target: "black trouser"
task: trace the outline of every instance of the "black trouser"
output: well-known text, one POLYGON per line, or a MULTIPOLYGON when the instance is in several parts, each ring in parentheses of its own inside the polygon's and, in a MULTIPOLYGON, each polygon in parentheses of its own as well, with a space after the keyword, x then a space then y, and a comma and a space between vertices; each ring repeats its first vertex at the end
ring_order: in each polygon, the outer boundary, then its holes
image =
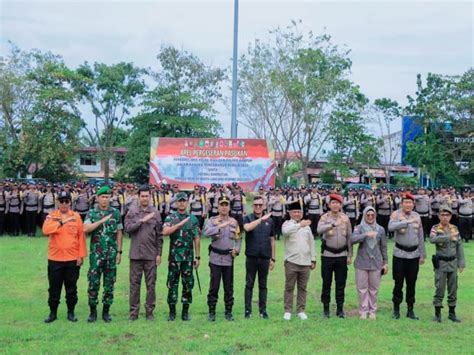
POLYGON ((279 239, 282 232, 281 230, 283 222, 283 217, 281 216, 274 216, 270 217, 272 218, 275 230, 276 238, 279 239))
POLYGON ((64 283, 66 294, 66 303, 69 311, 73 311, 78 300, 77 293, 77 282, 80 272, 80 267, 76 265, 76 260, 72 261, 63 262, 48 260, 49 297, 48 302, 50 308, 52 312, 56 312, 60 301, 62 287, 64 283))
POLYGON ((351 218, 349 218, 351 225, 352 230, 354 230, 357 221, 355 217, 351 218))
POLYGON ((458 226, 459 224, 459 216, 455 214, 452 214, 451 220, 450 223, 455 225, 458 226))
POLYGON ((14 213, 10 212, 9 214, 10 224, 10 234, 13 236, 18 236, 20 233, 21 228, 20 219, 20 213, 18 212, 14 213))
POLYGON ((323 283, 322 287, 321 298, 321 302, 324 304, 328 304, 330 303, 332 279, 334 273, 335 282, 336 286, 336 305, 341 306, 344 304, 345 290, 348 269, 347 264, 347 256, 339 257, 331 257, 321 256, 321 274, 323 283))
POLYGON ((388 233, 388 226, 390 217, 389 215, 385 215, 377 214, 377 223, 385 229, 386 233, 388 233))
POLYGON ((26 234, 29 236, 33 236, 36 234, 37 222, 36 224, 37 211, 25 211, 25 224, 26 234))
POLYGON ((204 223, 204 219, 202 215, 203 214, 197 214, 199 215, 194 215, 197 219, 198 220, 199 228, 202 230, 204 223))
POLYGON ((464 217, 460 216, 459 221, 459 229, 461 237, 465 240, 469 240, 472 239, 472 218, 470 217, 464 217))
POLYGON ((419 257, 412 259, 399 258, 395 256, 393 258, 392 270, 393 276, 395 283, 393 290, 393 296, 392 300, 395 305, 399 305, 403 300, 403 289, 404 281, 406 281, 406 296, 405 300, 408 305, 413 305, 415 302, 415 289, 419 267, 419 257))
POLYGON ((232 212, 231 211, 230 216, 235 219, 236 219, 239 225, 240 231, 243 231, 243 215, 238 213, 232 212))
POLYGON ((310 227, 313 235, 313 238, 316 239, 317 235, 317 228, 321 214, 308 214, 308 217, 311 222, 311 223, 310 227))
POLYGON ((424 238, 428 237, 431 229, 430 224, 430 220, 428 216, 423 216, 421 217, 420 217, 422 224, 423 230, 423 234, 424 238))
POLYGON ((233 265, 229 266, 222 266, 209 263, 210 271, 210 280, 208 297, 208 306, 211 308, 215 308, 218 300, 218 295, 220 284, 222 278, 224 289, 224 302, 226 307, 232 307, 234 302, 233 291, 233 265))
POLYGON ((6 219, 5 215, 5 211, 0 211, 0 236, 4 234, 5 230, 6 219))
POLYGON ((430 221, 430 230, 431 232, 431 228, 435 225, 440 223, 439 219, 437 215, 432 215, 430 221))
POLYGON ((246 275, 245 298, 245 309, 251 312, 252 308, 252 299, 253 289, 255 281, 256 275, 258 272, 259 298, 259 311, 261 312, 266 310, 267 292, 267 281, 270 263, 270 259, 266 258, 256 257, 247 256, 246 261, 246 275))

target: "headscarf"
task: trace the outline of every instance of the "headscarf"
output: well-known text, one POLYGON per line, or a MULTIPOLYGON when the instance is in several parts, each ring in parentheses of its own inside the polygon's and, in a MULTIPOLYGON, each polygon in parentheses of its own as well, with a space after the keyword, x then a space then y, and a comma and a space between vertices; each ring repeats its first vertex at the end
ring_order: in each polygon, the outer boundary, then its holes
MULTIPOLYGON (((375 219, 374 218, 374 223, 372 224, 367 223, 366 218, 367 213, 371 211, 376 212, 374 207, 370 206, 367 206, 363 211, 363 216, 361 220, 361 222, 359 226, 361 233, 366 233, 370 231, 374 231, 377 232, 377 224, 375 219)), ((375 247, 377 244, 377 238, 375 237, 370 237, 365 239, 366 244, 367 242, 368 247, 367 251, 369 255, 370 258, 375 258, 375 247)))

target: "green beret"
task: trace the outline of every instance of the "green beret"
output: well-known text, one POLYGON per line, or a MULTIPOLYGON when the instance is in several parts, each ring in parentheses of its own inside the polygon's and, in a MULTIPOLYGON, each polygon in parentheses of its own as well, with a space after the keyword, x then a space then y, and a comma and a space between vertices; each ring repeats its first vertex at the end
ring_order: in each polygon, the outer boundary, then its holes
POLYGON ((187 200, 188 198, 186 193, 184 192, 180 192, 176 194, 176 201, 183 200, 187 200))
POLYGON ((109 186, 103 186, 97 190, 96 195, 98 196, 106 194, 111 194, 111 190, 109 186))

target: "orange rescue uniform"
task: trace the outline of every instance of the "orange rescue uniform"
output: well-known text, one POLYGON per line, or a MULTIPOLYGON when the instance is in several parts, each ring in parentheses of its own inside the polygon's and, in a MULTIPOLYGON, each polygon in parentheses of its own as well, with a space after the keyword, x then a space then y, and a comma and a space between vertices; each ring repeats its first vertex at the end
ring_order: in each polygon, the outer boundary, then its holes
POLYGON ((49 237, 48 252, 48 260, 59 261, 73 261, 87 256, 87 252, 86 241, 84 232, 82 219, 78 213, 71 211, 63 215, 58 209, 48 214, 42 228, 43 234, 49 237), (74 219, 61 226, 60 221, 64 221, 70 217, 74 217, 74 219))

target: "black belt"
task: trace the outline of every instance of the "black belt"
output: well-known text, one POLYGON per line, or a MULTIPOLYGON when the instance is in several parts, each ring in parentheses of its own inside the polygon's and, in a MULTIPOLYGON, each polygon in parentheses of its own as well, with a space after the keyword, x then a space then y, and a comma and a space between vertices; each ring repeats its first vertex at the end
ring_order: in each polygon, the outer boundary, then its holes
MULTIPOLYGON (((459 216, 462 217, 471 218, 472 216, 472 214, 466 215, 460 213, 459 216)), ((1 204, 0 207, 2 207, 1 204)))
POLYGON ((385 208, 379 207, 378 210, 390 210, 390 208, 385 208))
POLYGON ((449 262, 455 260, 456 260, 456 256, 447 257, 438 255, 437 256, 439 259, 440 260, 447 262, 449 262))
POLYGON ((417 250, 418 249, 418 245, 414 246, 408 247, 410 246, 404 246, 398 243, 395 243, 395 245, 397 248, 406 252, 412 252, 417 250))
POLYGON ((222 249, 216 248, 211 245, 209 245, 209 252, 213 252, 220 255, 229 255, 232 250, 233 249, 222 249))
POLYGON ((356 209, 345 209, 346 212, 356 212, 356 209))
POLYGON ((85 213, 86 213, 90 210, 77 210, 76 208, 76 212, 80 213, 78 214, 85 213))
POLYGON ((278 209, 280 210, 274 209, 272 209, 272 212, 283 212, 283 209, 278 209))
POLYGON ((335 254, 339 254, 343 252, 348 250, 348 246, 346 244, 344 247, 340 248, 333 248, 326 245, 326 241, 324 240, 323 239, 321 246, 321 251, 323 254, 324 250, 326 250, 330 252, 335 254))
POLYGON ((36 204, 26 204, 27 207, 35 207, 38 205, 36 204))
POLYGON ((42 209, 48 209, 56 206, 54 205, 47 205, 42 207, 44 208, 42 209))
POLYGON ((10 205, 10 207, 18 207, 20 205, 18 204, 16 205, 10 205))
POLYGON ((200 211, 202 211, 203 208, 201 207, 199 208, 191 208, 191 211, 195 212, 200 211))

